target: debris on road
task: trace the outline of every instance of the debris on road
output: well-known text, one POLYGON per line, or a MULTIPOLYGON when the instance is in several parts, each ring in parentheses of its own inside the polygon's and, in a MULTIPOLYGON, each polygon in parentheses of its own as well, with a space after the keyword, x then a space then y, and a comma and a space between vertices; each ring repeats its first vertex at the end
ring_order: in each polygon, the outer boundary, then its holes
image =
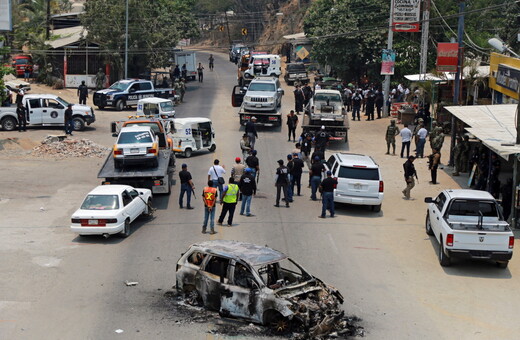
POLYGON ((47 136, 41 143, 40 145, 35 147, 32 151, 32 155, 38 157, 47 157, 49 156, 59 158, 86 157, 104 157, 109 150, 109 148, 107 148, 87 139, 64 139, 59 136, 47 136))
POLYGON ((114 333, 116 333, 120 334, 124 332, 122 329, 118 329, 114 331, 116 332, 114 333))
POLYGON ((132 281, 125 281, 126 286, 137 286, 138 284, 138 282, 132 281))

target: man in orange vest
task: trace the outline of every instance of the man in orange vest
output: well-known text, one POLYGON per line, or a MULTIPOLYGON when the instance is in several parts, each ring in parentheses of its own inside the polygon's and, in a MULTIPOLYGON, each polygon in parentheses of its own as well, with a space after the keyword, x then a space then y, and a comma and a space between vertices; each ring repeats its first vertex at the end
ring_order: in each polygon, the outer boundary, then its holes
POLYGON ((206 233, 207 223, 208 225, 208 218, 210 221, 210 234, 215 234, 214 225, 214 220, 216 207, 215 205, 217 198, 217 188, 212 187, 214 181, 210 180, 208 182, 208 186, 204 188, 202 194, 204 205, 204 220, 202 228, 202 234, 206 233))

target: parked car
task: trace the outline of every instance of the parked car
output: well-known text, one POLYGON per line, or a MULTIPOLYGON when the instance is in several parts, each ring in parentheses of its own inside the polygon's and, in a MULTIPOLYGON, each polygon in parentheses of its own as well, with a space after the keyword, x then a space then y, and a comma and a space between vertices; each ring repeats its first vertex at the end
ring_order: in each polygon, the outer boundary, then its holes
POLYGON ((219 311, 223 315, 245 319, 257 323, 270 326, 276 331, 283 332, 293 324, 307 328, 312 325, 318 325, 326 317, 339 311, 343 298, 339 291, 311 275, 302 267, 284 254, 270 248, 247 243, 225 240, 216 240, 194 244, 182 255, 177 264, 176 275, 176 288, 180 294, 196 294, 198 301, 208 309, 219 311))
POLYGON ((284 91, 281 87, 280 81, 274 77, 266 77, 264 78, 256 78, 251 82, 243 99, 243 106, 246 111, 264 111, 273 112, 277 110, 281 105, 282 98, 284 91))
POLYGON ((430 197, 425 198, 425 202, 428 203, 425 226, 427 234, 435 236, 439 244, 438 258, 441 266, 450 266, 452 258, 465 258, 491 260, 496 262, 499 267, 506 268, 513 254, 514 240, 514 235, 507 222, 505 221, 499 205, 491 194, 485 191, 460 189, 443 190, 434 200, 430 197))
POLYGON ((125 185, 101 185, 88 193, 79 209, 72 214, 71 223, 71 228, 72 232, 77 233, 81 236, 92 235, 103 235, 107 237, 114 234, 119 234, 124 237, 130 236, 131 231, 130 224, 141 215, 148 215, 152 213, 152 195, 151 190, 135 188, 125 185))
POLYGON ((334 202, 351 204, 356 205, 366 205, 371 206, 373 211, 380 212, 384 194, 384 184, 378 164, 369 156, 360 154, 346 153, 335 153, 330 156, 325 165, 326 169, 331 171, 333 177, 337 179, 338 183, 334 191, 334 202))
POLYGON ((150 126, 145 126, 137 125, 135 126, 123 127, 120 131, 116 142, 113 147, 114 167, 119 169, 126 165, 146 165, 150 167, 157 167, 158 163, 159 143, 159 139, 158 137, 150 126))

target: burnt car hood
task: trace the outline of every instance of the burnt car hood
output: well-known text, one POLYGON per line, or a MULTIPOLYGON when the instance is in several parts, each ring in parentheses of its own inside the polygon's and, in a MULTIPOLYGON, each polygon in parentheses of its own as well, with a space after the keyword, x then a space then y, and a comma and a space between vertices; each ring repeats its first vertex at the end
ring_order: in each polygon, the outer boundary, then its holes
POLYGON ((340 292, 335 288, 326 284, 318 279, 314 278, 304 282, 290 286, 280 288, 274 291, 276 295, 282 298, 290 299, 304 295, 312 292, 323 291, 335 296, 338 300, 341 305, 343 303, 344 299, 340 292))

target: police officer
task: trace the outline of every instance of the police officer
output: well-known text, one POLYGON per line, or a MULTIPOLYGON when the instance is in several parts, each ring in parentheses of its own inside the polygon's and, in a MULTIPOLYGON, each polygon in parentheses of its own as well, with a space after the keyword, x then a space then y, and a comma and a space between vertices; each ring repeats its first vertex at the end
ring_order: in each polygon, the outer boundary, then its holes
POLYGON ((193 190, 194 192, 195 187, 192 181, 192 177, 190 172, 187 169, 187 164, 182 164, 182 169, 179 173, 180 180, 181 184, 181 189, 179 197, 179 206, 182 210, 183 206, 183 200, 185 192, 187 196, 187 209, 194 209, 191 205, 191 194, 193 190))
POLYGON ((252 150, 251 153, 251 155, 247 157, 246 161, 246 165, 252 170, 252 175, 255 179, 258 175, 259 177, 259 160, 257 156, 257 150, 252 150))
POLYGON ((334 202, 334 188, 338 183, 336 179, 332 178, 332 172, 327 170, 327 177, 321 182, 320 187, 322 190, 322 212, 319 218, 325 218, 327 209, 330 211, 330 216, 331 218, 335 217, 334 202))
POLYGON ((275 186, 277 189, 276 202, 275 207, 279 207, 279 203, 282 189, 284 194, 284 199, 286 207, 289 207, 289 202, 287 189, 289 184, 288 175, 288 169, 284 165, 284 160, 278 160, 279 167, 277 168, 276 173, 275 186))
POLYGON ((387 150, 386 154, 390 154, 390 145, 392 145, 393 149, 393 155, 395 155, 395 147, 396 149, 395 142, 395 136, 399 134, 400 130, 399 129, 396 125, 396 121, 391 119, 390 124, 387 128, 385 137, 387 145, 387 150))
POLYGON ((73 115, 72 104, 69 104, 67 108, 64 113, 65 133, 70 135, 71 136, 72 136, 73 126, 73 115))
POLYGON ((301 151, 303 158, 303 160, 306 164, 309 170, 311 167, 311 162, 312 142, 312 136, 310 133, 306 133, 301 143, 301 151))
POLYGON ((247 217, 255 216, 250 212, 251 200, 252 202, 252 196, 256 194, 256 188, 257 190, 255 179, 252 175, 250 168, 246 168, 244 173, 240 179, 239 184, 240 191, 242 196, 242 202, 240 211, 240 215, 244 215, 244 212, 247 217))
POLYGON ((78 87, 77 94, 79 97, 79 104, 87 105, 86 104, 86 100, 88 97, 88 89, 86 85, 85 86, 85 81, 82 81, 80 86, 78 87))
POLYGON ((328 145, 330 136, 325 130, 325 126, 321 126, 321 129, 316 136, 315 141, 315 147, 316 151, 321 151, 324 155, 326 148, 328 145))
POLYGON ((221 199, 220 203, 223 207, 220 215, 218 220, 218 224, 221 225, 223 224, 223 221, 227 213, 229 212, 227 222, 227 226, 230 227, 232 226, 233 219, 235 208, 237 204, 239 189, 238 185, 235 182, 233 177, 230 177, 228 185, 224 187, 223 197, 221 199))
POLYGON ((19 132, 26 131, 26 110, 21 101, 20 103, 17 103, 17 108, 16 110, 18 122, 18 130, 19 132))

